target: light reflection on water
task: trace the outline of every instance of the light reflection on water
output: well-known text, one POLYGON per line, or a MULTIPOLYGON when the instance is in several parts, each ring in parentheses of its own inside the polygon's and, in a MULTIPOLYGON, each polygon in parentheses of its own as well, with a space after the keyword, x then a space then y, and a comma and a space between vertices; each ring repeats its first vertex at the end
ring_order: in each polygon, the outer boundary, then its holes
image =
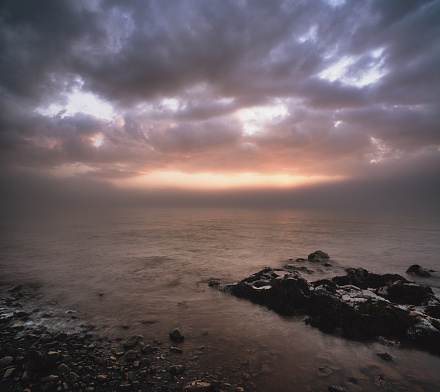
MULTIPOLYGON (((46 298, 57 302, 57 306, 64 309, 77 309, 85 314, 108 335, 128 334, 120 328, 123 324, 131 325, 129 334, 138 333, 167 342, 167 333, 176 326, 183 330, 187 338, 182 346, 189 357, 197 347, 205 346, 204 366, 219 367, 219 363, 236 373, 253 376, 260 392, 275 388, 279 391, 317 389, 344 382, 350 390, 378 390, 374 380, 381 374, 391 390, 407 390, 421 384, 426 392, 440 384, 440 359, 418 351, 385 347, 378 344, 362 344, 322 333, 304 324, 301 318, 283 318, 263 308, 218 292, 206 286, 210 279, 219 279, 225 283, 239 280, 266 266, 280 267, 290 258, 305 257, 314 250, 323 249, 334 258, 334 267, 305 277, 312 280, 341 274, 346 266, 360 266, 377 273, 403 273, 410 264, 418 263, 426 267, 439 270, 440 224, 433 218, 405 216, 360 216, 303 211, 209 210, 182 210, 164 209, 119 211, 104 215, 74 216, 23 222, 3 223, 1 230, 1 256, 2 281, 14 283, 39 283, 46 298), (376 354, 387 351, 397 360, 390 363, 382 361, 376 354)), ((436 276, 428 281, 438 292, 439 280, 436 276)))

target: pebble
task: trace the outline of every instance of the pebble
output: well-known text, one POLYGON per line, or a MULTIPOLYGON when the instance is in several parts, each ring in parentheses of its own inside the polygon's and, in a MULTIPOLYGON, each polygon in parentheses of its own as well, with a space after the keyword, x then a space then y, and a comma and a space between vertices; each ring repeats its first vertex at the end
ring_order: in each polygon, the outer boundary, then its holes
POLYGON ((16 370, 15 368, 11 368, 7 370, 6 371, 3 376, 3 380, 4 379, 10 378, 15 372, 16 370))
POLYGON ((0 369, 2 369, 6 367, 11 365, 12 364, 14 359, 10 356, 7 356, 0 359, 0 369))
POLYGON ((123 347, 126 349, 130 349, 134 347, 135 347, 138 342, 138 337, 137 335, 133 335, 123 343, 123 347))
POLYGON ((183 391, 186 392, 207 392, 211 390, 212 389, 212 385, 210 383, 201 381, 199 380, 195 380, 184 386, 183 391))
MULTIPOLYGON (((35 308, 29 312, 11 310, 11 317, 2 317, 0 328, 0 370, 0 391, 47 392, 75 392, 128 391, 132 392, 148 390, 154 391, 165 390, 183 391, 186 385, 186 392, 212 390, 211 382, 215 381, 216 389, 228 391, 241 392, 232 385, 222 384, 222 378, 229 380, 237 379, 242 385, 243 381, 238 374, 220 374, 211 375, 206 371, 205 364, 192 364, 188 358, 170 354, 182 354, 183 350, 175 345, 168 348, 161 346, 160 340, 144 341, 143 335, 133 335, 127 339, 118 338, 111 341, 107 338, 86 332, 92 327, 88 324, 81 324, 82 332, 73 334, 60 331, 53 331, 50 326, 41 326, 41 314, 55 318, 59 317, 64 321, 71 322, 70 313, 63 312, 52 314, 43 309, 35 308), (26 326, 26 332, 20 331, 24 326, 23 319, 29 317, 30 322, 26 326), (13 356, 2 347, 14 347, 13 356), (203 376, 203 380, 189 382, 203 376), (39 327, 33 328, 36 323, 39 327)), ((177 343, 184 339, 183 333, 177 328, 170 333, 170 338, 174 338, 177 343)), ((204 347, 198 347, 198 353, 202 355, 204 347)), ((0 306, 5 302, 0 296, 0 306)), ((10 308, 13 304, 13 299, 10 305, 6 304, 10 308)))
POLYGON ((68 374, 70 371, 70 369, 66 364, 62 363, 57 367, 59 368, 57 368, 60 373, 64 374, 68 374))
POLYGON ((333 386, 333 385, 328 387, 329 392, 350 392, 347 389, 341 386, 333 386))

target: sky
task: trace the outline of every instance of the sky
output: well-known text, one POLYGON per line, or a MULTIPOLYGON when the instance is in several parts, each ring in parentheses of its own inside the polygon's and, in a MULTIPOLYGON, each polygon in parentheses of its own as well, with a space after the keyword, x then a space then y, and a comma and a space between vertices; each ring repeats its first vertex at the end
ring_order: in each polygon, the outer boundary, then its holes
POLYGON ((322 0, 290 1, 264 0, 184 1, 112 0, 0 0, 0 172, 2 204, 75 200, 106 202, 199 205, 243 205, 292 206, 369 203, 373 205, 436 208, 440 195, 440 1, 406 0, 322 0))

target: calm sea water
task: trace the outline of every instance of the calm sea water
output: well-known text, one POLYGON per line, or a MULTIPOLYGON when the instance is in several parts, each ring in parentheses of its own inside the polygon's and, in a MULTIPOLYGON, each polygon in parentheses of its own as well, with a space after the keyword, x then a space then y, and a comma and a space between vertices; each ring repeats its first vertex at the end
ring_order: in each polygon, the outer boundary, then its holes
MULTIPOLYGON (((197 348, 204 345, 204 364, 254 377, 259 391, 318 390, 332 384, 345 384, 353 390, 377 390, 377 375, 383 375, 391 390, 437 391, 440 384, 440 358, 415 350, 384 347, 378 343, 362 344, 322 333, 305 325, 302 318, 283 318, 261 307, 216 291, 206 286, 210 279, 218 279, 225 283, 237 281, 267 266, 282 267, 290 258, 305 257, 314 250, 321 249, 330 254, 334 266, 304 277, 313 280, 345 273, 343 268, 360 266, 377 273, 398 273, 404 275, 408 266, 417 263, 434 270, 440 271, 440 221, 437 216, 409 214, 363 214, 319 211, 219 209, 127 209, 101 213, 47 215, 25 220, 5 221, 1 223, 0 240, 0 284, 37 284, 47 305, 59 310, 75 309, 97 325, 103 334, 122 335, 121 325, 130 324, 129 334, 138 333, 168 342, 167 335, 175 326, 181 328, 187 337, 183 345, 185 355, 192 355, 197 348), (388 351, 396 360, 390 363, 383 361, 375 354, 388 351), (325 378, 321 368, 331 369, 325 378)), ((433 277, 419 281, 431 285, 438 296, 440 292, 440 279, 437 272, 433 277)))

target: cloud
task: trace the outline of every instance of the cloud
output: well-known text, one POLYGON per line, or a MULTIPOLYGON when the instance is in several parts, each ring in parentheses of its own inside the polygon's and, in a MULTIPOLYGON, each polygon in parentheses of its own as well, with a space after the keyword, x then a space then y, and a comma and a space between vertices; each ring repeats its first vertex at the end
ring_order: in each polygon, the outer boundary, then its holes
POLYGON ((30 167, 64 175, 68 172, 89 181, 108 181, 163 171, 190 173, 243 173, 347 177, 369 180, 404 175, 411 166, 426 175, 437 176, 435 168, 440 152, 440 98, 438 65, 440 61, 440 1, 395 1, 333 2, 314 0, 305 2, 275 1, 235 1, 209 2, 199 0, 176 2, 126 0, 33 2, 6 0, 0 6, 0 164, 5 168, 30 167), (97 97, 86 110, 77 101, 85 95, 97 97), (97 101, 106 107, 105 115, 97 106, 97 101))

